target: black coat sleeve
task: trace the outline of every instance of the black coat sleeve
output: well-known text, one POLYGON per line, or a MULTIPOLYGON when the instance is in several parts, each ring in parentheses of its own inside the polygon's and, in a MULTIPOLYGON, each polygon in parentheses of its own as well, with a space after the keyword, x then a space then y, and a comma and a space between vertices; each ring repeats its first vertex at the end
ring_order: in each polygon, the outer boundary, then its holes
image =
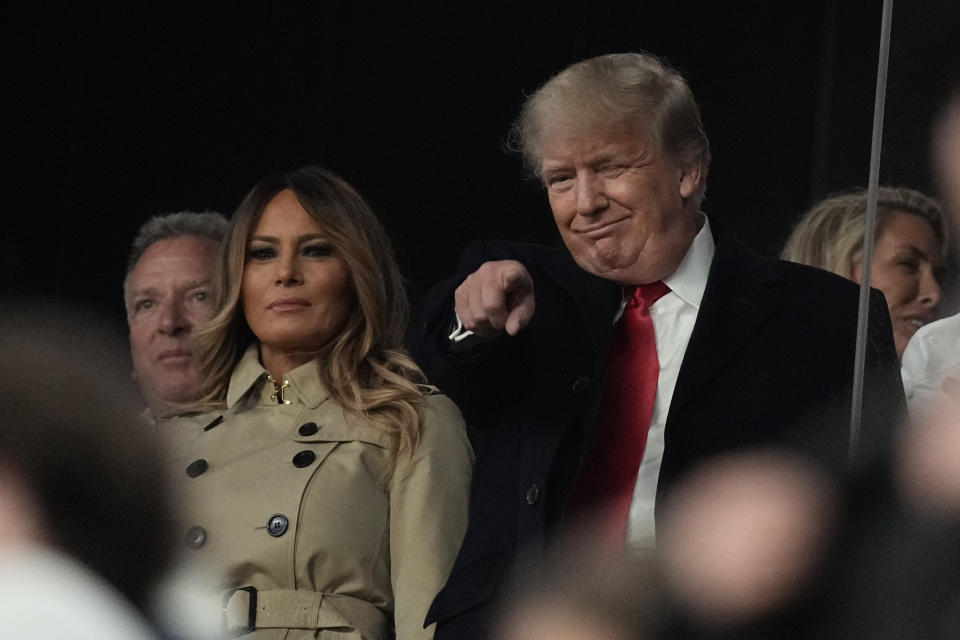
POLYGON ((452 350, 449 336, 456 323, 454 307, 454 292, 467 277, 487 261, 511 259, 520 261, 526 265, 528 261, 514 243, 491 241, 475 241, 469 245, 462 256, 455 274, 434 285, 415 308, 407 335, 407 347, 432 384, 438 387, 456 402, 469 424, 482 424, 486 416, 498 402, 501 388, 519 384, 520 369, 515 365, 524 337, 505 335, 464 350, 452 350))
POLYGON ((892 444, 895 435, 905 422, 907 414, 899 361, 894 344, 891 322, 885 298, 881 292, 872 290, 865 365, 862 417, 859 440, 853 453, 859 467, 872 464, 883 455, 892 444))

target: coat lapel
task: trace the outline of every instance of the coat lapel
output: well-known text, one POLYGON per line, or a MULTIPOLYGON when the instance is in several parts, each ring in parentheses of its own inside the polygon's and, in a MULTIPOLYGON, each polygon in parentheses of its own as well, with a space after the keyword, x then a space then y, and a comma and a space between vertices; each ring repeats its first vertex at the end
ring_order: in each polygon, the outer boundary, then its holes
POLYGON ((683 407, 717 376, 777 307, 778 297, 776 290, 777 276, 767 261, 750 252, 711 218, 711 224, 715 229, 717 248, 711 267, 706 289, 691 338, 686 350, 670 407, 668 426, 683 407))

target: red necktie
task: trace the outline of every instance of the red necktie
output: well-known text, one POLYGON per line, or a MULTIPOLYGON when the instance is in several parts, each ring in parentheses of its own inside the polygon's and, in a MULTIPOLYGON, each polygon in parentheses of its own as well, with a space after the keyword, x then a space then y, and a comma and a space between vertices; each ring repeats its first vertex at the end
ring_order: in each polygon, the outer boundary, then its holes
POLYGON ((589 514, 599 527, 601 544, 611 549, 621 548, 624 541, 628 513, 653 411, 659 371, 654 329, 648 308, 670 290, 662 281, 638 286, 626 306, 621 320, 614 329, 608 359, 606 384, 592 449, 584 459, 571 501, 572 514, 589 514))

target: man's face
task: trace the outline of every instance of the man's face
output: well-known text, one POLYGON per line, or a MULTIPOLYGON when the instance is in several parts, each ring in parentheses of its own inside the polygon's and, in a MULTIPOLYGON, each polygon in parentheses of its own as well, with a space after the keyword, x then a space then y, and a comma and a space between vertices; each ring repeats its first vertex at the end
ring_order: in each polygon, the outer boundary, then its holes
POLYGON ((541 150, 541 175, 546 187, 551 208, 563 240, 580 267, 599 276, 623 284, 641 284, 663 279, 673 272, 682 260, 698 229, 698 218, 689 201, 700 182, 699 166, 680 167, 653 145, 644 141, 648 138, 634 127, 620 126, 602 132, 568 135, 559 130, 547 131, 541 150))
POLYGON ((214 241, 196 236, 182 236, 161 240, 149 246, 139 259, 125 282, 125 298, 134 375, 150 408, 158 417, 196 399, 199 393, 198 374, 193 355, 192 331, 212 316, 209 282, 217 245, 214 241))

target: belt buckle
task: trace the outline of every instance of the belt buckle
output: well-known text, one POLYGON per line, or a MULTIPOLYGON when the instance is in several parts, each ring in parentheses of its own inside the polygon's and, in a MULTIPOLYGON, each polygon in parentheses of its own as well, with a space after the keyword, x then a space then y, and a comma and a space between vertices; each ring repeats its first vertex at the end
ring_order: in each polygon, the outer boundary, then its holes
POLYGON ((226 635, 231 636, 240 636, 254 631, 256 627, 255 623, 256 619, 257 601, 257 589, 252 586, 247 586, 226 591, 223 596, 223 602, 221 611, 222 615, 222 627, 226 635), (235 624, 231 624, 228 618, 230 613, 229 606, 230 601, 240 591, 247 592, 248 596, 248 607, 246 619, 246 623, 242 626, 235 624))

